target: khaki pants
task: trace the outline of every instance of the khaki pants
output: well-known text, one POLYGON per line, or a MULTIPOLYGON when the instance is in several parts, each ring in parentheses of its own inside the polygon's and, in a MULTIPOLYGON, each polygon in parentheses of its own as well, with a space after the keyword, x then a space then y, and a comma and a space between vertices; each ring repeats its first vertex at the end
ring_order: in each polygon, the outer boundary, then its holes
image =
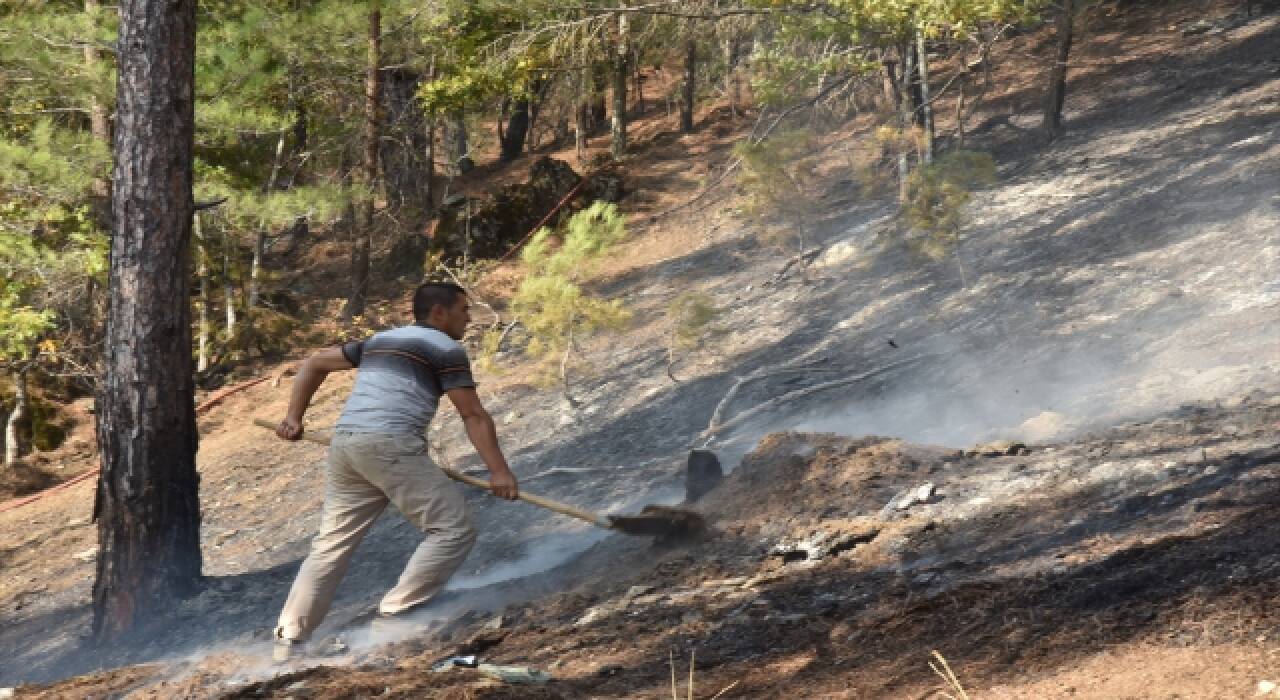
POLYGON ((389 502, 411 522, 427 535, 409 560, 395 587, 380 601, 379 612, 393 614, 424 603, 438 593, 467 556, 476 538, 462 491, 425 455, 425 442, 420 436, 345 433, 337 432, 332 439, 326 472, 326 485, 320 529, 299 572, 279 618, 276 637, 306 640, 324 618, 356 547, 389 502))

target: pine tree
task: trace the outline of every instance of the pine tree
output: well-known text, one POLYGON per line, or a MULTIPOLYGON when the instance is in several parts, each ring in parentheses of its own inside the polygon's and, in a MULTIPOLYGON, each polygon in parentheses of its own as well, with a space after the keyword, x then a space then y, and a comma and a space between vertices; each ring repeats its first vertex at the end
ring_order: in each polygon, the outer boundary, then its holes
POLYGON ((569 370, 575 353, 585 339, 600 331, 618 329, 629 320, 630 315, 619 300, 605 300, 590 293, 582 286, 598 262, 626 236, 625 224, 615 205, 598 202, 572 216, 559 233, 545 228, 538 232, 522 252, 521 259, 527 275, 511 301, 514 312, 528 330, 531 338, 525 352, 541 362, 542 376, 547 379, 559 377, 566 399, 573 403, 569 370))
POLYGON ((196 0, 128 0, 120 8, 118 115, 113 186, 113 229, 109 284, 110 296, 105 342, 108 348, 96 415, 102 471, 95 505, 100 551, 94 588, 94 636, 101 641, 121 639, 170 608, 176 600, 195 591, 201 574, 198 485, 195 461, 197 438, 192 367, 188 264, 191 228, 196 20, 196 0))

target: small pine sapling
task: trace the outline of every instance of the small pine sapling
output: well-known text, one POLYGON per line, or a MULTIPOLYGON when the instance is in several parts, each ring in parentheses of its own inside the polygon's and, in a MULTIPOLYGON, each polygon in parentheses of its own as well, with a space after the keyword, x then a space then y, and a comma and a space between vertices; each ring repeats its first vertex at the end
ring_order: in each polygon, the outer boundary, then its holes
MULTIPOLYGON (((973 190, 995 181, 995 163, 989 155, 970 151, 956 151, 943 156, 912 174, 909 184, 909 197, 902 211, 903 220, 920 235, 911 242, 919 251, 934 259, 941 259, 952 253, 959 242, 964 223, 964 209, 971 199, 973 190)), ((964 271, 961 265, 960 270, 963 279, 964 271)))
POLYGON ((745 141, 734 148, 743 165, 737 182, 748 192, 742 213, 768 222, 767 238, 784 248, 795 247, 797 252, 804 252, 806 243, 806 222, 816 205, 813 194, 816 179, 812 164, 806 159, 812 148, 812 134, 805 130, 793 130, 780 133, 760 142, 745 141))
MULTIPOLYGON (((571 403, 569 371, 573 356, 584 339, 597 332, 620 329, 630 320, 630 313, 619 300, 608 300, 596 296, 581 287, 599 260, 626 236, 624 220, 614 204, 597 202, 570 218, 559 234, 544 228, 536 234, 520 256, 527 275, 512 299, 511 306, 529 336, 524 352, 540 362, 540 378, 549 382, 558 378, 563 385, 565 398, 571 403)), ((496 351, 497 341, 486 343, 496 351)))

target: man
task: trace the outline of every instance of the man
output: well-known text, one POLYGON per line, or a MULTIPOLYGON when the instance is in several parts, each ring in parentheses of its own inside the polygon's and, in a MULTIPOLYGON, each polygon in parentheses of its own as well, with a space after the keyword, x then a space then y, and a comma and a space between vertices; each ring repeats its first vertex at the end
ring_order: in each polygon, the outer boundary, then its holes
POLYGON ((380 600, 378 616, 393 616, 425 603, 438 593, 467 556, 476 538, 462 492, 426 455, 425 432, 444 393, 462 416, 468 437, 489 470, 492 493, 504 499, 516 500, 519 487, 498 444, 494 423, 479 401, 464 348, 459 343, 470 320, 467 293, 458 285, 430 283, 417 288, 412 305, 416 324, 375 334, 368 339, 322 350, 305 360, 295 379, 287 414, 277 428, 278 436, 289 441, 301 439, 303 414, 329 372, 360 368, 353 390, 334 429, 326 470, 326 484, 320 529, 294 583, 275 630, 277 660, 285 660, 305 643, 328 611, 355 548, 389 502, 427 535, 410 559, 395 587, 380 600))

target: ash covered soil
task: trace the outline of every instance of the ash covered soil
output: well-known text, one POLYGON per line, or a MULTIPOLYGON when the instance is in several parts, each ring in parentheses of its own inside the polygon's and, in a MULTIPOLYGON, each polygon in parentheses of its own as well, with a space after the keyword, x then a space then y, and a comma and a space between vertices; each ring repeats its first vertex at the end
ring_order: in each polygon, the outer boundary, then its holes
MULTIPOLYGON (((1095 16, 1080 46, 1068 98, 1068 136, 1047 149, 1034 141, 1040 86, 1029 56, 1046 55, 1047 36, 1029 33, 997 48, 995 91, 970 122, 969 147, 993 152, 1001 168, 999 184, 976 194, 962 243, 941 263, 924 258, 903 243, 888 207, 834 181, 808 237, 820 248, 799 265, 763 240, 758 227, 708 213, 731 200, 641 231, 635 249, 660 247, 673 227, 706 231, 686 253, 620 270, 604 287, 635 310, 636 328, 588 349, 597 375, 579 379, 574 407, 511 376, 486 378, 482 390, 525 488, 609 512, 680 498, 686 450, 707 440, 734 472, 697 506, 715 525, 708 540, 667 549, 574 526, 532 508, 473 497, 482 539, 451 592, 396 643, 372 637, 356 620, 393 581, 419 537, 398 515, 380 520, 358 554, 321 637, 341 637, 334 654, 281 669, 267 664, 269 630, 316 524, 323 447, 277 442, 248 422, 282 415, 288 387, 263 384, 235 396, 203 418, 200 460, 206 590, 137 644, 105 650, 84 645, 95 545, 91 485, 81 483, 0 517, 0 686, 19 685, 19 697, 667 697, 673 652, 685 690, 689 654, 696 651, 696 697, 737 697, 923 697, 942 684, 928 666, 938 649, 974 697, 1247 697, 1264 681, 1280 682, 1279 539, 1280 463, 1280 20, 1273 2, 1245 22, 1234 3, 1177 3, 1095 16), (723 309, 716 346, 682 357, 674 384, 667 376, 662 311, 687 289, 705 292, 723 309), (430 665, 470 641, 486 661, 537 667, 556 679, 538 687, 502 685, 467 669, 433 674, 430 665), (970 457, 958 449, 1000 438, 1022 441, 1030 454, 970 457), (1215 29, 1186 35, 1180 28, 1208 16, 1215 29)), ((464 469, 476 466, 455 416, 443 414, 431 437, 440 460, 464 469)), ((309 424, 332 425, 351 379, 334 377, 319 394, 309 424)))
POLYGON ((805 432, 769 435, 698 507, 714 525, 701 541, 665 547, 622 538, 599 544, 579 558, 570 590, 507 607, 496 615, 466 615, 396 643, 277 669, 274 679, 244 683, 244 670, 263 661, 244 652, 222 651, 196 661, 140 666, 25 690, 30 697, 84 696, 274 698, 424 697, 509 698, 669 697, 669 651, 677 658, 680 694, 686 693, 688 660, 693 656, 695 695, 706 698, 732 685, 725 697, 926 697, 942 684, 927 668, 933 649, 941 652, 973 697, 1248 697, 1280 661, 1280 517, 1280 394, 1257 393, 1220 407, 1188 406, 1165 416, 1026 450, 1004 443, 965 452, 880 437, 850 438, 805 432), (487 663, 537 667, 555 678, 543 686, 513 686, 468 669, 432 672, 437 660, 478 650, 487 663), (923 501, 903 497, 931 485, 923 501))

